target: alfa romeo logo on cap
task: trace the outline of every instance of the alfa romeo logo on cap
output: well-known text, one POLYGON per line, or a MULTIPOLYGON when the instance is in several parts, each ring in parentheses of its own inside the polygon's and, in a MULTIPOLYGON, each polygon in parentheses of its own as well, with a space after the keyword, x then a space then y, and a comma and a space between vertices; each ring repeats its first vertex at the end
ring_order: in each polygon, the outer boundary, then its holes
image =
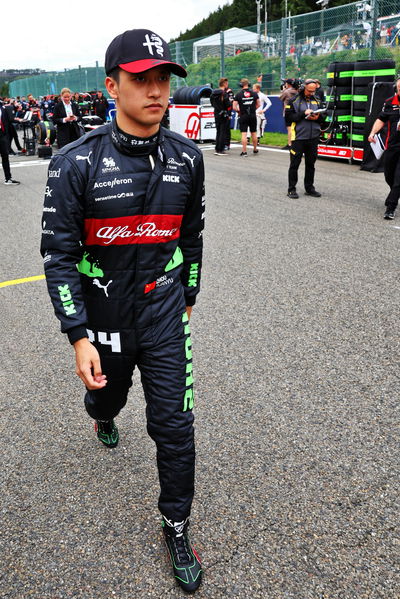
POLYGON ((145 45, 148 49, 150 54, 153 55, 153 46, 155 47, 157 54, 159 54, 162 58, 164 54, 164 50, 161 38, 154 34, 153 33, 150 37, 147 33, 145 36, 145 40, 146 40, 143 44, 144 47, 145 45))

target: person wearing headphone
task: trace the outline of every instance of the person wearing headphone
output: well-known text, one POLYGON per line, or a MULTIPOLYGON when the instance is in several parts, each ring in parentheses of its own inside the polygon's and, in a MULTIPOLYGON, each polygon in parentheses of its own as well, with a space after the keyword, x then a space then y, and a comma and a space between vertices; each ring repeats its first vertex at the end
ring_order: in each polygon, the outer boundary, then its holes
POLYGON ((314 197, 322 196, 314 187, 315 163, 318 153, 318 146, 322 123, 324 119, 320 99, 315 94, 317 87, 315 80, 307 79, 299 89, 299 93, 285 103, 285 121, 291 123, 291 134, 290 165, 288 175, 288 198, 299 198, 296 188, 298 177, 298 170, 304 153, 305 161, 305 174, 304 178, 305 194, 314 197))
POLYGON ((376 135, 388 122, 388 128, 385 142, 384 161, 384 174, 386 182, 390 186, 390 191, 385 201, 386 210, 384 215, 384 219, 389 220, 393 220, 395 216, 395 211, 397 207, 400 195, 400 76, 395 83, 395 94, 385 101, 381 112, 374 123, 368 139, 369 143, 376 143, 376 135))

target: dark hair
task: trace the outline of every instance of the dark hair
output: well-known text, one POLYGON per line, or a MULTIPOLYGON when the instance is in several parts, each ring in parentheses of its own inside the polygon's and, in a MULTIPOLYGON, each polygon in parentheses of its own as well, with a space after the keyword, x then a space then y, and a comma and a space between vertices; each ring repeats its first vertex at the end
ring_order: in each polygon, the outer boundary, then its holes
POLYGON ((107 76, 112 78, 113 79, 118 83, 119 83, 119 79, 121 68, 117 66, 109 72, 107 76))

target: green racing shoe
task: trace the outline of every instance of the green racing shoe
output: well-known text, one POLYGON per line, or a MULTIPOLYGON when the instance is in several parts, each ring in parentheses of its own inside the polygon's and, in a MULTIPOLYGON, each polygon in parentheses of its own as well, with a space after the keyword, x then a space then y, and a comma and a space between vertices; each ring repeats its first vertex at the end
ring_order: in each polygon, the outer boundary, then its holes
POLYGON ((98 438, 103 444, 109 448, 115 448, 118 444, 119 438, 119 434, 118 429, 113 420, 108 421, 96 420, 94 425, 96 433, 98 438))
POLYGON ((192 546, 188 534, 188 530, 189 522, 188 518, 180 522, 172 522, 163 516, 162 523, 164 537, 169 554, 175 578, 182 589, 189 593, 194 593, 201 584, 202 576, 202 568, 200 559, 196 551, 192 546))

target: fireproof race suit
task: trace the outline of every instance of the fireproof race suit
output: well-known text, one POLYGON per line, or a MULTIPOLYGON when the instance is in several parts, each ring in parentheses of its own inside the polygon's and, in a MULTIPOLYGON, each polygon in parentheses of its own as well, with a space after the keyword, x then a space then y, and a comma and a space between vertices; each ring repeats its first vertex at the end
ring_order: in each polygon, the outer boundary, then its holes
POLYGON ((204 207, 203 190, 204 173, 202 154, 192 142, 161 127, 155 155, 130 155, 118 144, 114 124, 102 127, 62 149, 50 164, 43 211, 41 248, 49 292, 63 332, 67 333, 71 343, 87 335, 100 353, 102 370, 107 377, 107 386, 98 391, 87 391, 85 398, 86 409, 93 418, 107 420, 114 418, 125 404, 135 364, 139 367, 146 399, 148 432, 156 443, 161 489, 159 508, 163 515, 178 521, 188 517, 193 494, 194 461, 192 357, 189 326, 185 307, 194 305, 200 282, 204 207))

